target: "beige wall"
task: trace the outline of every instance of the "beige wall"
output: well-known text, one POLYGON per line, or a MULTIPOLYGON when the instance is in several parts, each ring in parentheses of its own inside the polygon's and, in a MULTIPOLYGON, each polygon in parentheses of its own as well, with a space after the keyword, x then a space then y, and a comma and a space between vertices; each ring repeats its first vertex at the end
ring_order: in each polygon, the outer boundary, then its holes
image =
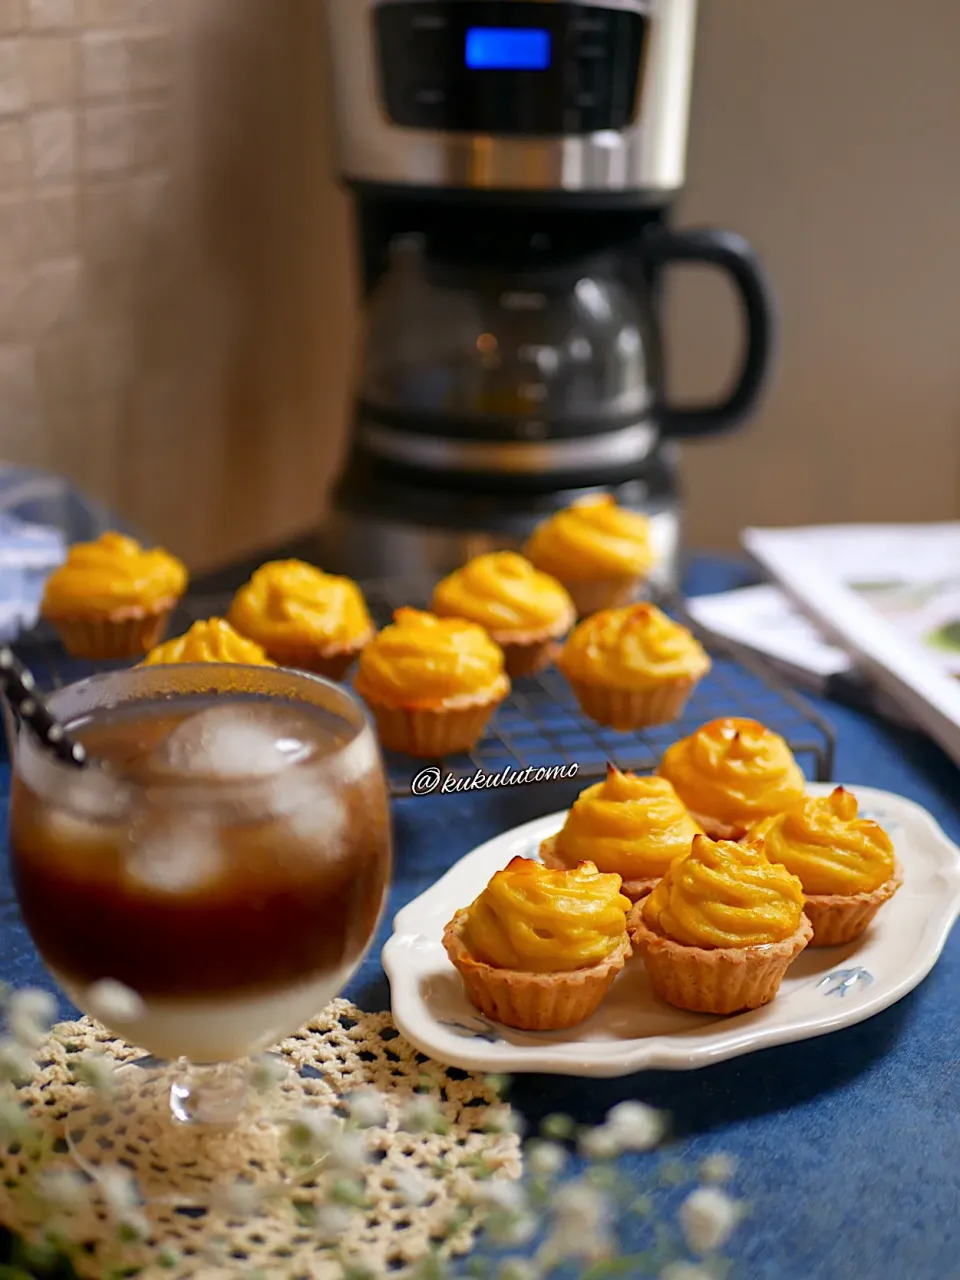
MULTIPOLYGON (((688 187, 680 213, 683 221, 725 224, 745 234, 762 253, 777 288, 782 315, 782 351, 778 378, 761 414, 741 436, 690 446, 686 451, 691 539, 702 545, 734 545, 742 523, 858 519, 922 519, 960 516, 960 3, 944 0, 703 0, 688 187)), ((678 381, 684 388, 716 388, 733 359, 729 300, 722 286, 696 278, 679 284, 672 317, 678 381)))
MULTIPOLYGON (((310 524, 320 507, 343 434, 356 317, 348 206, 329 179, 318 0, 0 0, 0 456, 61 469, 199 565, 310 524)), ((955 516, 960 478, 960 79, 960 4, 948 0, 704 0, 685 221, 729 225, 753 239, 774 276, 783 312, 783 354, 776 387, 748 434, 685 450, 694 541, 729 546, 744 521, 955 516)), ((688 394, 713 391, 734 359, 730 300, 721 284, 688 271, 675 285, 671 308, 676 390, 688 394)))

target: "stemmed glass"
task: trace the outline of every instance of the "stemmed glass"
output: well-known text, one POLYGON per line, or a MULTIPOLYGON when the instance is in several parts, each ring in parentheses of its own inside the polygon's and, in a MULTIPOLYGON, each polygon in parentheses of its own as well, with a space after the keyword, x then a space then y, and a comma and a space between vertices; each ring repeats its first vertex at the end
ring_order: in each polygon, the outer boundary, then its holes
MULTIPOLYGON (((323 679, 282 669, 204 664, 133 669, 94 677, 59 691, 47 701, 50 711, 87 748, 90 764, 77 770, 55 759, 24 730, 17 737, 10 820, 14 877, 25 922, 49 971, 76 1006, 144 1053, 118 1074, 114 1108, 155 1107, 149 1130, 181 1152, 215 1142, 226 1152, 247 1130, 260 1150, 270 1128, 280 1137, 287 1120, 251 1094, 252 1061, 324 1009, 360 964, 377 927, 389 881, 391 857, 389 805, 380 751, 363 709, 344 688, 323 679)), ((195 1203, 210 1191, 179 1168, 175 1185, 170 1163, 157 1158, 154 1185, 140 1188, 145 1197, 195 1203)), ((94 1127, 68 1130, 68 1141, 81 1166, 94 1176, 106 1159, 94 1127)))

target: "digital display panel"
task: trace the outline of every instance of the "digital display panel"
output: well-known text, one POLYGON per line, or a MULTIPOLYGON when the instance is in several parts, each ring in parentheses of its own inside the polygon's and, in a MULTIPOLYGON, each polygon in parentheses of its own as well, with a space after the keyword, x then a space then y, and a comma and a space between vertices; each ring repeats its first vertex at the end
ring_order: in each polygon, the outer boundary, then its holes
POLYGON ((542 29, 475 27, 468 29, 466 37, 466 67, 475 70, 523 70, 540 71, 549 69, 551 62, 551 33, 542 29))

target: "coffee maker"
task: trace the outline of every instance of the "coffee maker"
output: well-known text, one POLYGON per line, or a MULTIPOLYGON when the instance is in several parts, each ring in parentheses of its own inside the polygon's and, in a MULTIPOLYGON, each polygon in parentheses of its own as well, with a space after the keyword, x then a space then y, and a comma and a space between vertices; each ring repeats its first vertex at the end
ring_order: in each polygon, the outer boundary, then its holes
POLYGON ((769 370, 774 326, 770 289, 749 244, 729 231, 674 229, 670 211, 684 184, 696 21, 695 0, 326 0, 337 164, 354 200, 365 311, 352 436, 323 540, 325 567, 358 576, 438 577, 482 551, 521 545, 537 521, 589 492, 611 491, 621 504, 650 516, 666 583, 678 575, 682 514, 676 441, 731 429, 757 404, 769 370), (742 302, 743 356, 731 388, 719 404, 677 407, 667 398, 660 311, 664 268, 672 262, 705 263, 728 273, 742 302))

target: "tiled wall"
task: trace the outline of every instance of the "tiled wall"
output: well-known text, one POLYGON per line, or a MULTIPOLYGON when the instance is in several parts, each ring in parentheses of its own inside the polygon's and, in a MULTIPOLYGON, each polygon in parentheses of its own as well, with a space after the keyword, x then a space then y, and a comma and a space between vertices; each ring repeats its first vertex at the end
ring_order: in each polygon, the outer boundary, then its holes
POLYGON ((305 525, 320 507, 340 428, 352 336, 346 212, 328 176, 319 9, 316 0, 0 0, 0 456, 65 472, 199 565, 305 525))

